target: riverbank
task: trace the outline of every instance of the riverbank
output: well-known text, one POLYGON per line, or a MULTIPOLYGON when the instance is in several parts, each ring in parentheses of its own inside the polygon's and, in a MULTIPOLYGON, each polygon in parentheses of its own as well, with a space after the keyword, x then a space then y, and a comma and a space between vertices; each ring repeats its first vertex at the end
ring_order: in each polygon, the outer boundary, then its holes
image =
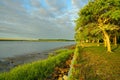
POLYGON ((20 65, 12 69, 8 72, 1 73, 0 76, 0 80, 47 80, 45 79, 49 77, 49 79, 52 78, 51 75, 53 72, 56 66, 61 66, 61 63, 66 62, 66 61, 69 57, 70 55, 74 53, 74 49, 72 49, 76 47, 70 47, 66 49, 60 49, 53 52, 55 53, 51 53, 47 59, 35 61, 30 63, 27 63, 23 65, 20 65))
POLYGON ((112 46, 112 51, 114 51, 110 54, 109 55, 106 51, 106 48, 101 45, 99 46, 87 46, 83 48, 81 47, 76 47, 76 49, 74 45, 72 46, 67 46, 65 49, 65 47, 56 51, 54 51, 51 53, 50 53, 49 57, 43 60, 34 61, 34 62, 22 65, 19 66, 14 68, 8 72, 7 72, 0 74, 0 80, 68 80, 66 79, 73 80, 119 80, 120 78, 120 57, 120 46, 112 46), (73 65, 74 69, 74 70, 71 71, 72 66, 70 61, 74 59, 73 56, 77 51, 79 55, 77 57, 75 64, 73 65))
POLYGON ((4 58, 0 59, 0 72, 4 72, 8 71, 13 68, 20 65, 33 62, 38 60, 42 60, 48 58, 48 57, 50 53, 54 53, 54 51, 61 49, 66 49, 74 47, 74 45, 70 45, 66 46, 57 48, 42 52, 43 53, 35 53, 27 54, 19 56, 4 58))

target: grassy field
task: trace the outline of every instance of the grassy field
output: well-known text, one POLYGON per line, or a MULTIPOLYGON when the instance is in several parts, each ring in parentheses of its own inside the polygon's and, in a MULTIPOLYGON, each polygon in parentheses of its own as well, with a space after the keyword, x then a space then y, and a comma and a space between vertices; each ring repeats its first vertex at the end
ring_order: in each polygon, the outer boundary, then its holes
POLYGON ((55 57, 52 53, 48 58, 49 59, 37 61, 32 63, 22 65, 14 68, 9 72, 7 72, 0 74, 0 80, 43 80, 48 77, 49 77, 49 76, 53 71, 55 67, 56 66, 57 66, 62 62, 66 61, 66 59, 70 57, 68 56, 74 52, 74 50, 62 49, 64 50, 59 50, 55 51, 56 55, 55 53, 56 56, 55 57))
POLYGON ((80 50, 79 53, 78 51, 79 57, 77 57, 76 62, 74 65, 73 65, 75 69, 74 70, 72 73, 71 79, 69 80, 120 80, 120 47, 119 45, 117 46, 112 46, 112 51, 113 51, 112 53, 108 53, 106 52, 106 48, 103 46, 91 46, 82 48, 80 47, 79 46, 80 50))

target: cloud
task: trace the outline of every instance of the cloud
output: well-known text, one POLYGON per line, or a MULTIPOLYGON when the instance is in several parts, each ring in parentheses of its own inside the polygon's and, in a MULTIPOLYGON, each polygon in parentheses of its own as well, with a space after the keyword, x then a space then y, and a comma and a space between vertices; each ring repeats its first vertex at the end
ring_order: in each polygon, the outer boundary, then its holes
POLYGON ((89 1, 87 0, 72 0, 72 5, 80 9, 81 8, 89 1))
POLYGON ((32 6, 41 7, 40 2, 40 0, 30 0, 30 2, 32 6))
POLYGON ((51 10, 56 11, 61 11, 67 8, 67 4, 66 6, 67 3, 67 0, 51 0, 53 1, 49 0, 46 0, 47 5, 49 6, 51 10))
POLYGON ((74 29, 73 20, 74 20, 76 16, 75 11, 78 11, 79 5, 81 0, 45 0, 1 0, 0 3, 0 37, 21 37, 38 38, 63 38, 72 39, 74 36, 74 29), (70 1, 69 3, 67 2, 70 1))

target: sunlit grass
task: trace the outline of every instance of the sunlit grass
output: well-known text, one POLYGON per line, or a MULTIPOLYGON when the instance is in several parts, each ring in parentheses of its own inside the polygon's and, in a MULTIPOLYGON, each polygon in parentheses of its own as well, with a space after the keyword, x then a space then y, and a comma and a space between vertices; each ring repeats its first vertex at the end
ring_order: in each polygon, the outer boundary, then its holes
POLYGON ((77 58, 77 63, 75 64, 74 65, 75 70, 72 76, 73 79, 70 80, 119 80, 120 78, 120 48, 119 44, 118 47, 112 46, 112 48, 113 52, 111 53, 106 52, 106 48, 105 47, 101 45, 102 46, 92 46, 86 47, 79 49, 81 50, 79 54, 80 54, 80 57, 77 58))
POLYGON ((7 72, 0 74, 0 80, 43 80, 48 77, 49 77, 49 76, 53 71, 54 67, 58 65, 62 62, 66 61, 66 60, 69 56, 71 54, 75 51, 73 50, 60 50, 55 52, 57 52, 57 55, 55 56, 49 57, 48 59, 34 62, 32 63, 21 65, 17 67, 16 67, 9 72, 7 72))

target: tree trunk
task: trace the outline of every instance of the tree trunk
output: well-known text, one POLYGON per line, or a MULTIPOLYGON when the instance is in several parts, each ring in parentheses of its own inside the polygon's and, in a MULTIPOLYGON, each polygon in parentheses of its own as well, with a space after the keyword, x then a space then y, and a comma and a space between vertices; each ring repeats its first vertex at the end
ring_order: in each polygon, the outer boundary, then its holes
POLYGON ((84 47, 84 41, 82 40, 81 39, 80 44, 82 47, 83 49, 84 47))
POLYGON ((107 45, 105 37, 104 37, 103 41, 104 39, 104 46, 107 47, 107 45))
POLYGON ((109 36, 104 27, 105 22, 109 20, 109 18, 105 18, 103 21, 100 17, 98 20, 99 26, 98 27, 100 28, 103 33, 105 39, 104 39, 106 43, 107 47, 107 51, 110 52, 111 52, 111 47, 110 40, 109 36))
POLYGON ((104 30, 103 29, 103 33, 106 40, 107 47, 107 51, 110 52, 111 52, 111 46, 109 37, 108 33, 104 30))
POLYGON ((100 46, 99 41, 99 39, 97 39, 97 46, 100 46))
POLYGON ((116 47, 117 43, 117 39, 116 34, 113 39, 114 44, 116 47))
POLYGON ((95 43, 95 40, 93 38, 92 43, 95 43))

